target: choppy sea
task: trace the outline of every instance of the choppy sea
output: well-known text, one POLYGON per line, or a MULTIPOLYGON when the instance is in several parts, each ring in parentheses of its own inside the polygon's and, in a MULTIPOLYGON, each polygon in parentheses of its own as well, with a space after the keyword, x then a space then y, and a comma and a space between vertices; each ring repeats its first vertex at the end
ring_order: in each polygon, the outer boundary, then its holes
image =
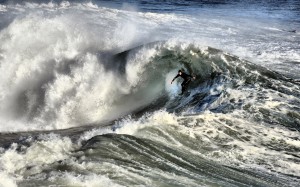
POLYGON ((300 2, 296 0, 263 1, 245 0, 236 1, 230 0, 164 0, 66 1, 0 1, 0 187, 63 186, 109 187, 130 186, 164 187, 223 186, 262 186, 295 187, 300 186, 300 2), (187 92, 180 96, 182 79, 170 83, 180 69, 197 77, 190 84, 187 92))

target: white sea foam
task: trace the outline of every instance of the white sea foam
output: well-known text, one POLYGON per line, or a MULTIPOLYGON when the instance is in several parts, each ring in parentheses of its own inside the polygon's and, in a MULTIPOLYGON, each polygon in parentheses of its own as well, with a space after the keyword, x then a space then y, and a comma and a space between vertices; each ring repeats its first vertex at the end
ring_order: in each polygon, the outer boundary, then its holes
POLYGON ((273 128, 265 124, 259 124, 244 119, 240 119, 240 114, 220 114, 207 112, 194 116, 188 116, 184 117, 169 113, 165 111, 158 111, 151 114, 146 115, 138 120, 133 120, 129 118, 123 120, 118 123, 119 128, 114 132, 122 134, 128 134, 160 142, 166 145, 171 146, 175 149, 184 150, 193 154, 220 162, 224 164, 235 165, 252 168, 257 168, 265 170, 270 170, 274 169, 283 173, 300 176, 300 165, 289 159, 294 157, 286 152, 273 150, 273 146, 280 148, 291 146, 299 149, 300 141, 293 138, 300 136, 299 131, 292 131, 282 127, 273 128), (210 147, 211 151, 205 151, 201 146, 210 147), (193 144, 202 144, 196 150, 193 144), (155 133, 159 130, 159 134, 155 133))
POLYGON ((17 187, 17 184, 13 177, 9 175, 4 172, 1 172, 0 170, 0 178, 1 178, 0 182, 0 186, 3 187, 17 187))
MULTIPOLYGON (((93 174, 85 176, 79 175, 73 175, 69 173, 68 173, 61 177, 61 179, 59 180, 63 181, 62 183, 69 186, 76 186, 93 187, 104 186, 117 187, 121 187, 124 185, 120 185, 114 182, 108 178, 109 177, 93 174)), ((57 180, 57 176, 53 176, 53 180, 57 180)))
POLYGON ((70 139, 68 138, 62 138, 58 136, 54 135, 46 135, 42 140, 34 142, 28 149, 24 147, 25 151, 24 152, 16 150, 18 146, 17 144, 13 144, 11 148, 3 153, 0 158, 1 166, 1 170, 9 174, 14 175, 21 177, 25 173, 31 173, 29 174, 39 173, 43 166, 48 164, 68 158, 71 151, 75 148, 70 139))

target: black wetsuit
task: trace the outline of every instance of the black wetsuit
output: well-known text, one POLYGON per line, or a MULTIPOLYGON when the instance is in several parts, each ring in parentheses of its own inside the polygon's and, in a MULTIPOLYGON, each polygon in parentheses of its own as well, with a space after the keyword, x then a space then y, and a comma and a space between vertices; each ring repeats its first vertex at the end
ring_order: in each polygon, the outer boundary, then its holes
POLYGON ((172 81, 173 82, 176 78, 180 77, 184 79, 184 80, 181 85, 182 87, 182 92, 181 94, 185 93, 184 92, 187 88, 187 87, 191 80, 191 78, 192 78, 194 77, 183 72, 182 71, 180 76, 179 72, 174 78, 172 81))

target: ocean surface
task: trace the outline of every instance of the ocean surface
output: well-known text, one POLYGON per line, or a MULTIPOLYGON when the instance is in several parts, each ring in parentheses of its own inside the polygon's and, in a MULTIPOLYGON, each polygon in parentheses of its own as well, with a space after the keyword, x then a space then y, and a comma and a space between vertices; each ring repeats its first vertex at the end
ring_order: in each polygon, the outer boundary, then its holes
POLYGON ((220 187, 258 186, 263 187, 300 187, 300 0, 264 0, 260 1, 246 0, 181 0, 49 1, 33 1, 0 0, 0 187, 38 187, 43 186, 110 187, 131 186, 160 187, 220 187), (171 84, 179 69, 196 76, 185 93, 180 96, 182 79, 178 78, 171 84))

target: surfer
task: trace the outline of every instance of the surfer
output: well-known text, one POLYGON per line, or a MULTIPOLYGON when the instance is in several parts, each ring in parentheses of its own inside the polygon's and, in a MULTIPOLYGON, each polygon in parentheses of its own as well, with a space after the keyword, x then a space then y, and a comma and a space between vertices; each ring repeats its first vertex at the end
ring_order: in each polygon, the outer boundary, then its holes
POLYGON ((175 79, 179 77, 183 78, 184 80, 181 85, 182 87, 182 91, 181 96, 187 88, 187 87, 190 82, 192 78, 195 79, 197 77, 189 75, 185 73, 181 70, 179 70, 177 75, 175 76, 171 82, 171 85, 175 79))

